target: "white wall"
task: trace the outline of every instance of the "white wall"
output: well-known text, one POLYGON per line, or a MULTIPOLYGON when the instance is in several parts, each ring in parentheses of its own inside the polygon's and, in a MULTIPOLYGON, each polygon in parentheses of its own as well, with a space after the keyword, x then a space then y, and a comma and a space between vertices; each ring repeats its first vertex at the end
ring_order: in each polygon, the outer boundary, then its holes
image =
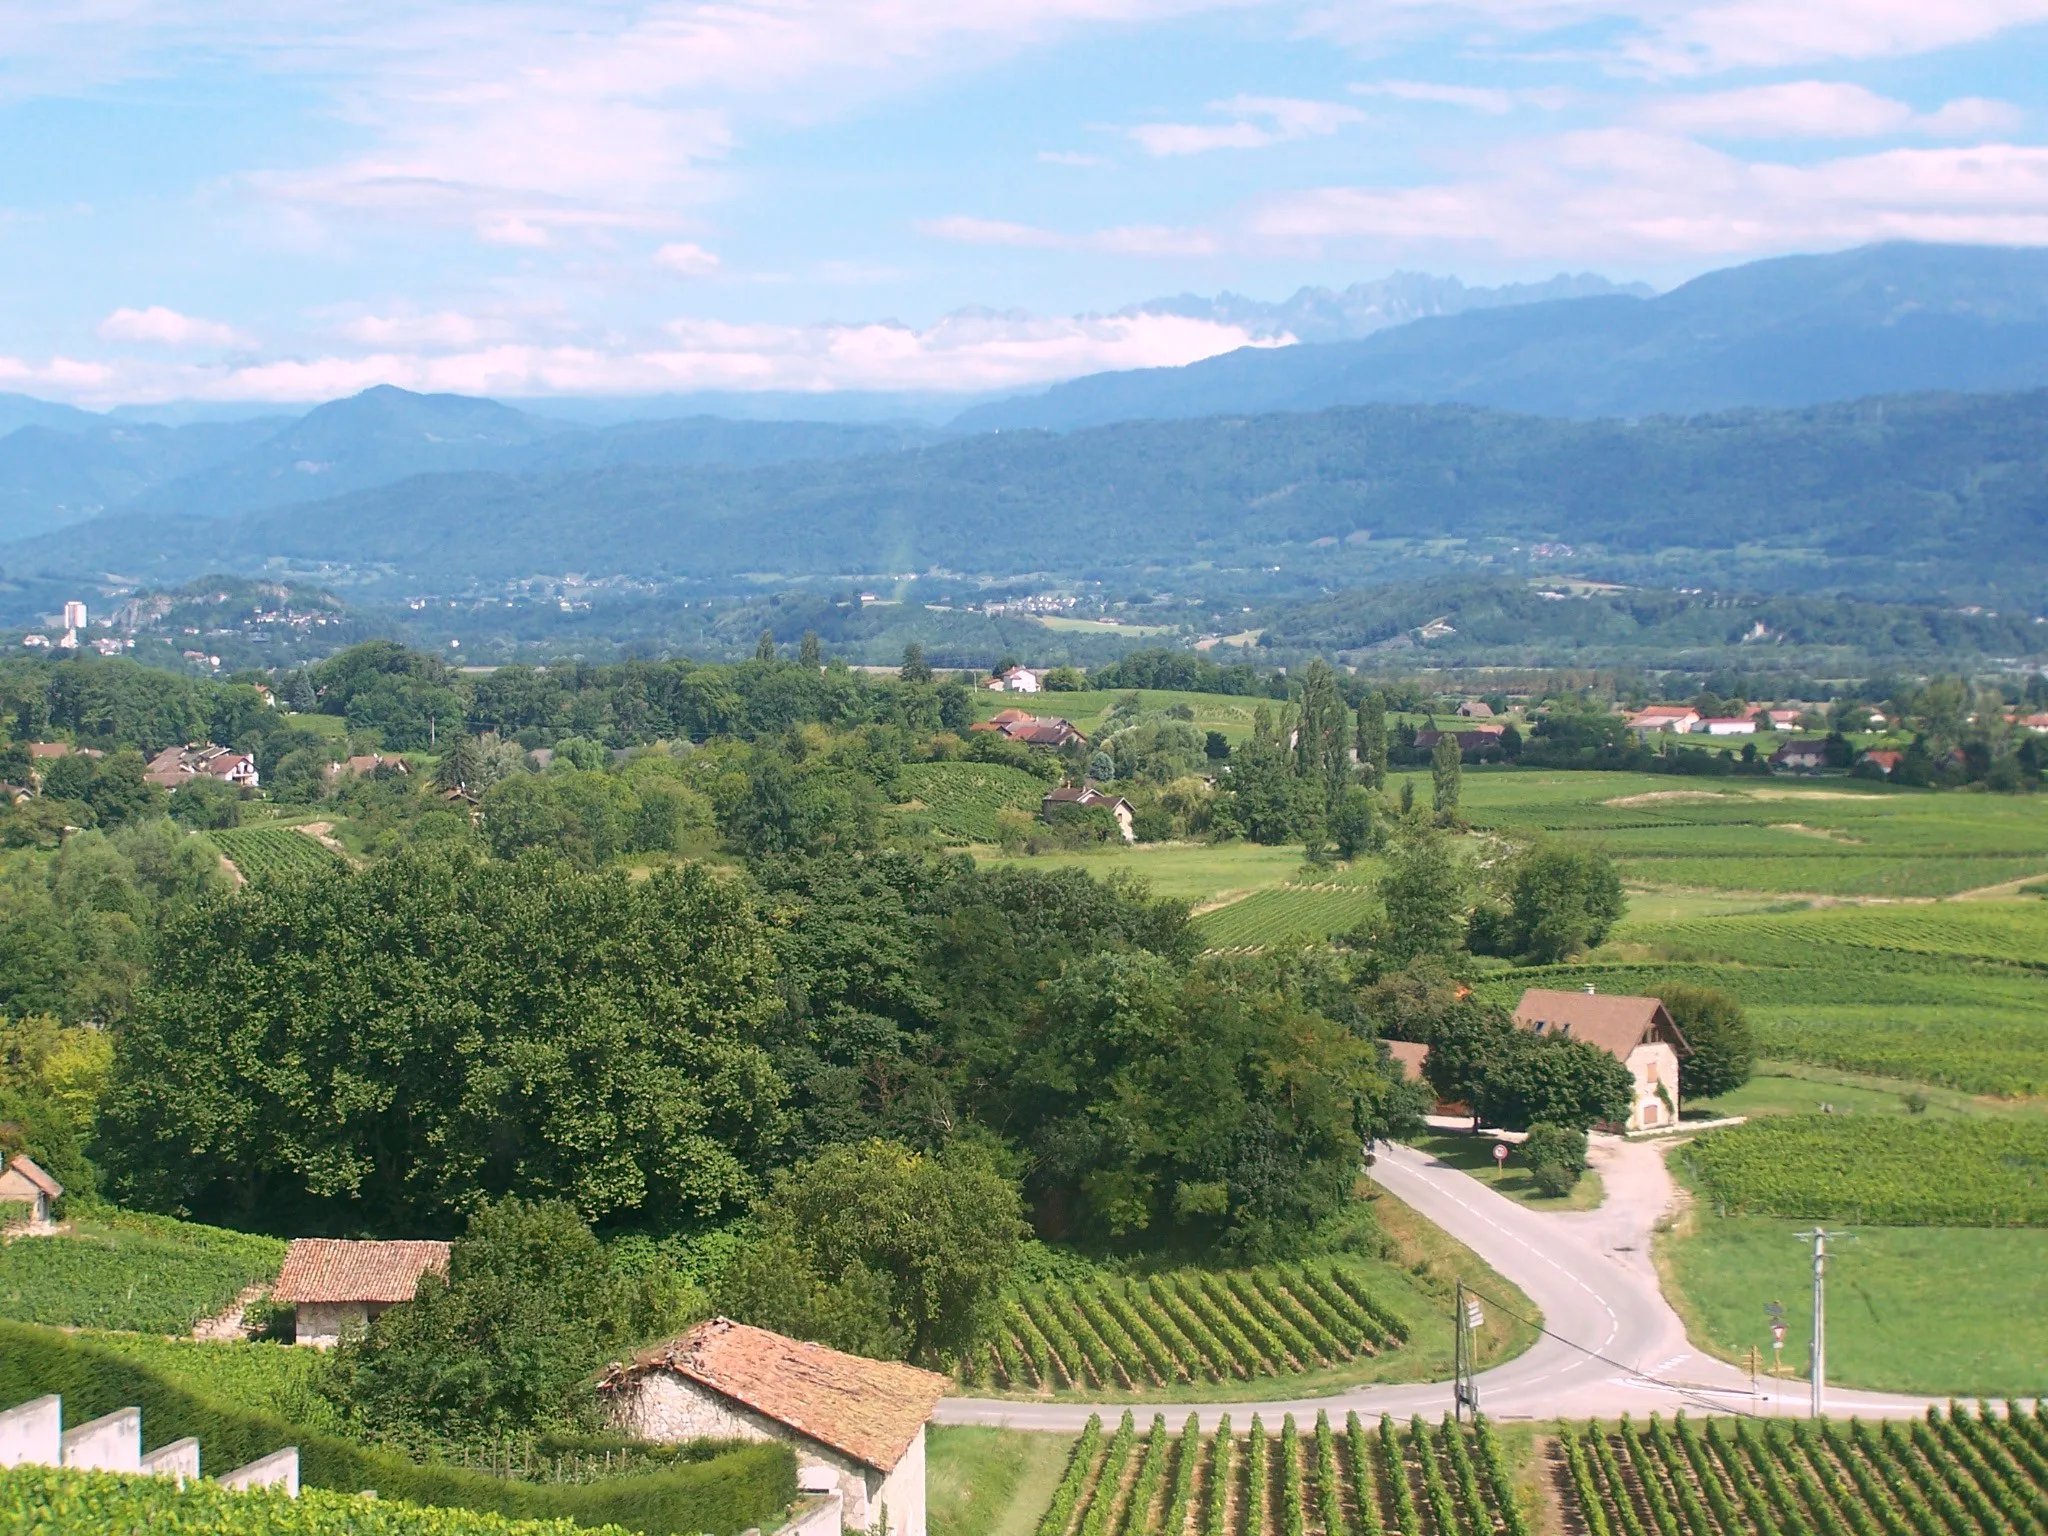
POLYGON ((338 1344, 345 1333, 360 1333, 366 1329, 370 1319, 385 1308, 362 1302, 302 1303, 295 1307, 295 1340, 298 1345, 326 1348, 338 1344))
POLYGON ((889 1536, 926 1536, 925 1437, 921 1426, 914 1443, 888 1475, 673 1371, 653 1369, 607 1395, 606 1415, 620 1433, 665 1444, 707 1437, 781 1442, 793 1446, 801 1465, 820 1464, 833 1469, 842 1500, 843 1520, 848 1531, 867 1531, 879 1521, 882 1505, 887 1505, 889 1536))
POLYGON ((1637 1046, 1630 1054, 1626 1062, 1634 1079, 1634 1101, 1627 1126, 1629 1130, 1668 1125, 1676 1121, 1681 1106, 1679 1061, 1675 1049, 1662 1041, 1637 1046), (1671 1101, 1668 1107, 1658 1093, 1660 1084, 1671 1101))

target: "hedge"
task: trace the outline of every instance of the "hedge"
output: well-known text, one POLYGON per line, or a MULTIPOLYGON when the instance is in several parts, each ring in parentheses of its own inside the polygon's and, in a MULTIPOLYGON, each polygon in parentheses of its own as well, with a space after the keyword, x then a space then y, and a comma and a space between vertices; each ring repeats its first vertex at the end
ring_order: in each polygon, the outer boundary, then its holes
POLYGON ((726 1536, 753 1526, 772 1528, 796 1495, 794 1454, 785 1444, 743 1445, 714 1458, 661 1471, 583 1484, 524 1483, 451 1466, 418 1463, 268 1415, 213 1401, 161 1377, 139 1362, 66 1335, 21 1324, 0 1323, 0 1407, 14 1405, 51 1392, 63 1396, 66 1422, 78 1423, 132 1404, 142 1409, 146 1444, 153 1448, 190 1435, 200 1439, 206 1469, 216 1472, 242 1465, 290 1444, 300 1447, 302 1483, 310 1487, 352 1492, 375 1488, 383 1498, 497 1513, 515 1519, 566 1519, 583 1526, 614 1524, 655 1536, 726 1536))
MULTIPOLYGON (((313 1489, 304 1490, 298 1500, 270 1489, 231 1491, 202 1480, 180 1487, 170 1479, 30 1467, 0 1470, 0 1528, 43 1536, 587 1536, 589 1529, 564 1520, 518 1521, 468 1510, 434 1508, 313 1489)), ((604 1527, 611 1536, 626 1536, 618 1527, 604 1527)))

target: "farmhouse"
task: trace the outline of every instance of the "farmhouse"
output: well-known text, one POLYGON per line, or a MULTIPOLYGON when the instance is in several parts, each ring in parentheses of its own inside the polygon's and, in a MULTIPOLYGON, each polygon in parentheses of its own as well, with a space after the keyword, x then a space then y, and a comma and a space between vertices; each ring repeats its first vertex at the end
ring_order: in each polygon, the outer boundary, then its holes
POLYGON ((1754 735, 1758 729, 1754 717, 1715 717, 1704 719, 1696 729, 1702 729, 1710 736, 1720 737, 1754 735))
POLYGON ((969 729, 975 731, 995 731, 1028 745, 1048 746, 1056 749, 1072 742, 1084 741, 1085 737, 1064 718, 1035 716, 1023 710, 1011 708, 1000 711, 988 720, 974 723, 969 729))
POLYGON ((1530 989, 1524 993, 1513 1015, 1518 1026, 1534 1033, 1585 1041, 1608 1051, 1629 1068, 1634 1080, 1633 1104, 1624 1129, 1630 1131, 1670 1124, 1678 1119, 1680 1104, 1680 1057, 1692 1052, 1659 998, 1597 994, 1590 985, 1582 992, 1530 989))
POLYGON ((1858 766, 1871 765, 1888 778, 1904 759, 1905 755, 1903 751, 1891 749, 1874 749, 1863 752, 1858 759, 1858 766))
POLYGON ((201 776, 213 777, 237 788, 256 788, 259 781, 258 769, 253 757, 215 745, 190 744, 166 749, 152 759, 145 770, 144 778, 170 792, 201 776))
POLYGON ((296 1343, 316 1347, 331 1347, 347 1332, 359 1332, 390 1306, 414 1299, 421 1277, 429 1271, 446 1278, 450 1244, 436 1241, 354 1241, 330 1239, 299 1239, 292 1241, 271 1299, 295 1307, 296 1343))
POLYGON ((46 1226, 51 1220, 53 1203, 63 1195, 63 1186, 26 1155, 15 1155, 0 1170, 0 1203, 20 1203, 29 1206, 31 1222, 46 1226))
POLYGON ((1456 712, 1461 718, 1488 720, 1494 718, 1494 712, 1490 705, 1480 700, 1467 700, 1458 706, 1456 712))
POLYGON ((374 775, 381 769, 388 768, 398 774, 405 775, 410 773, 410 765, 401 757, 373 753, 354 755, 341 762, 330 767, 330 776, 364 777, 374 775))
POLYGON ((1023 666, 1013 666, 995 677, 991 678, 985 686, 992 690, 1017 692, 1030 694, 1039 692, 1041 687, 1041 674, 1023 666))
POLYGON ((599 1399, 614 1427, 636 1439, 673 1443, 708 1437, 782 1441, 796 1450, 801 1488, 839 1492, 844 1529, 882 1532, 882 1536, 926 1536, 925 1426, 951 1379, 903 1363, 868 1360, 719 1317, 610 1367, 598 1384, 599 1399))
POLYGON ((1825 739, 1791 739, 1782 744, 1769 760, 1771 768, 1785 771, 1818 771, 1826 764, 1827 744, 1825 739))
POLYGON ((1068 806, 1087 808, 1100 806, 1109 810, 1115 819, 1126 843, 1135 843, 1134 811, 1130 804, 1120 796, 1106 795, 1090 785, 1079 788, 1061 787, 1042 797, 1041 818, 1052 822, 1068 806))
POLYGON ((1650 705, 1629 717, 1629 725, 1638 732, 1657 731, 1668 731, 1681 734, 1690 733, 1700 726, 1702 718, 1697 710, 1689 706, 1675 705, 1650 705))

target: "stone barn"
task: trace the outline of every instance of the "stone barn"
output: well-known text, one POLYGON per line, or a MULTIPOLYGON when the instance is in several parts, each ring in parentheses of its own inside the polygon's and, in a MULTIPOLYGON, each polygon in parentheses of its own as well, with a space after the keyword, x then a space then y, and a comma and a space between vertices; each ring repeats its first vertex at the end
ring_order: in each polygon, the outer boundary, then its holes
POLYGON ((884 1530, 884 1536, 926 1536, 925 1426, 951 1379, 906 1364, 865 1359, 721 1318, 709 1321, 609 1368, 597 1387, 607 1417, 616 1429, 637 1439, 670 1444, 705 1437, 783 1441, 797 1452, 800 1486, 811 1492, 835 1489, 842 1498, 841 1519, 846 1531, 884 1530))
POLYGON ((15 1155, 0 1165, 0 1203, 20 1203, 29 1207, 30 1221, 40 1226, 51 1223, 54 1202, 62 1197, 64 1187, 26 1155, 15 1155))
POLYGON ((338 1343, 345 1332, 360 1332, 388 1307, 414 1299, 421 1276, 429 1272, 447 1277, 450 1244, 436 1241, 358 1241, 331 1239, 299 1239, 291 1241, 282 1271, 272 1291, 273 1302, 295 1306, 296 1343, 324 1348, 338 1343))

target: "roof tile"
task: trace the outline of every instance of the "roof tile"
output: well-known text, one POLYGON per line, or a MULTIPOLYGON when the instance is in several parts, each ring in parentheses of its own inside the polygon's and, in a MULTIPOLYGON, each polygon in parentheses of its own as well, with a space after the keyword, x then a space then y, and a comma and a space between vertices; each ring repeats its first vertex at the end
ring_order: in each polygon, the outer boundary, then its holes
POLYGON ((273 1291, 273 1300, 284 1304, 350 1302, 396 1303, 413 1300, 420 1277, 428 1271, 447 1276, 450 1244, 436 1241, 355 1241, 331 1239, 299 1239, 291 1241, 283 1268, 273 1291))

